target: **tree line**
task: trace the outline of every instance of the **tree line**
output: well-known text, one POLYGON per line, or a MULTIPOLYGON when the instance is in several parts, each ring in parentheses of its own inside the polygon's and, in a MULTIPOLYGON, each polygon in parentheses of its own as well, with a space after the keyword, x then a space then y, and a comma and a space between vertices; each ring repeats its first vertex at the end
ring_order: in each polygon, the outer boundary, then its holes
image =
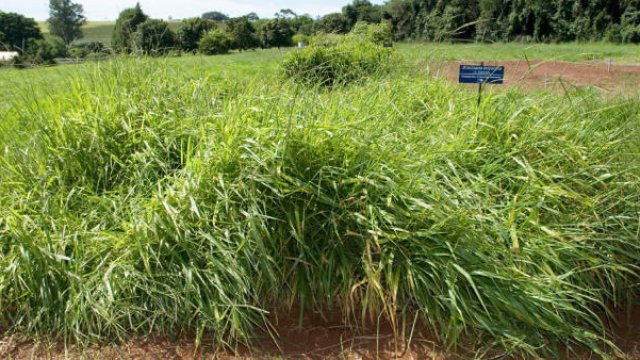
MULTIPOLYGON (((183 20, 174 32, 166 21, 151 18, 143 12, 139 4, 120 13, 115 25, 110 50, 121 53, 166 54, 172 51, 199 52, 207 55, 224 53, 233 50, 290 46, 317 33, 348 33, 358 22, 373 23, 385 23, 392 28, 394 40, 453 41, 473 41, 482 42, 515 41, 550 42, 603 40, 619 43, 640 43, 640 0, 391 0, 382 5, 373 4, 368 0, 354 0, 340 11, 315 19, 306 14, 300 15, 289 9, 283 9, 269 19, 260 19, 254 12, 240 17, 232 17, 217 11, 206 12, 200 17, 183 20)), ((18 51, 23 59, 41 63, 50 62, 55 56, 74 55, 78 56, 107 51, 108 45, 95 42, 80 45, 73 42, 82 37, 82 25, 86 22, 82 6, 69 0, 50 0, 49 36, 45 39, 35 21, 18 14, 0 12, 0 50, 18 51)))
MULTIPOLYGON (((640 0, 392 0, 384 6, 380 6, 377 10, 381 18, 392 21, 395 37, 402 39, 409 38, 436 41, 459 40, 488 42, 521 40, 540 42, 591 41, 605 40, 618 43, 640 43, 640 0)), ((367 0, 355 0, 351 6, 345 7, 342 14, 349 19, 347 8, 355 9, 355 16, 366 18, 376 14, 375 6, 371 7, 367 0), (365 10, 365 14, 360 14, 359 9, 365 10)))

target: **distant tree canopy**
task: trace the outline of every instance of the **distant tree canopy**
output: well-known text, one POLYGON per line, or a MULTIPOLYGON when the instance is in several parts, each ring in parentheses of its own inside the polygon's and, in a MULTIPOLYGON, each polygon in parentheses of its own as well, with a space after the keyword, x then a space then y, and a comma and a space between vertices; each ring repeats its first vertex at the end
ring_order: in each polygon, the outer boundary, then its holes
POLYGON ((339 13, 333 13, 325 16, 320 19, 316 22, 314 26, 314 30, 318 32, 331 33, 343 34, 348 32, 350 28, 347 18, 343 14, 339 13))
POLYGON ((256 29, 247 17, 231 18, 225 22, 226 27, 225 31, 231 40, 231 45, 233 49, 244 50, 253 49, 259 46, 259 41, 256 33, 256 29))
POLYGON ((378 23, 382 18, 382 14, 383 6, 379 5, 374 5, 367 0, 354 0, 352 4, 347 5, 342 9, 342 13, 346 19, 349 27, 353 27, 359 21, 371 23, 378 23))
POLYGON ((284 47, 292 45, 292 38, 295 33, 291 26, 290 22, 288 20, 281 18, 276 18, 265 22, 261 27, 259 33, 259 37, 262 47, 284 47))
POLYGON ((134 49, 133 36, 137 30, 138 26, 146 21, 148 17, 142 10, 138 2, 135 7, 123 10, 120 14, 115 25, 112 36, 112 44, 113 49, 119 52, 130 52, 134 49))
POLYGON ((83 6, 79 4, 71 2, 70 0, 50 0, 49 7, 49 12, 50 16, 47 21, 48 22, 50 34, 58 36, 64 40, 65 44, 69 44, 75 40, 81 38, 83 34, 81 29, 82 25, 87 21, 83 13, 83 6))
POLYGON ((208 19, 216 21, 225 21, 229 19, 229 16, 217 11, 212 11, 208 12, 205 12, 201 17, 205 19, 208 19))
POLYGON ((37 23, 36 23, 34 19, 28 18, 16 13, 6 13, 0 11, 0 49, 8 51, 17 51, 21 53, 25 51, 30 40, 35 40, 42 39, 42 35, 37 23))
POLYGON ((437 0, 391 0, 383 9, 383 17, 391 20, 396 38, 411 38, 437 41, 456 40, 501 41, 523 40, 536 41, 585 41, 609 39, 627 42, 638 42, 634 35, 639 32, 640 20, 638 13, 640 6, 640 0, 437 0))
POLYGON ((209 19, 199 18, 189 18, 191 19, 186 19, 181 22, 177 30, 177 39, 182 50, 190 52, 196 51, 200 40, 204 34, 212 30, 216 29, 217 26, 215 21, 209 19))
POLYGON ((148 55, 160 55, 165 54, 176 47, 177 42, 175 33, 169 28, 169 24, 165 21, 157 19, 149 19, 139 25, 133 37, 136 50, 148 55))
MULTIPOLYGON (((148 54, 164 54, 170 49, 211 54, 223 53, 233 50, 290 46, 294 44, 294 40, 303 41, 316 33, 341 34, 371 38, 378 43, 400 40, 490 42, 507 41, 548 42, 608 40, 617 43, 640 43, 640 0, 388 0, 382 5, 373 4, 370 0, 353 0, 339 11, 314 20, 310 15, 300 15, 290 9, 281 9, 270 19, 261 19, 253 12, 241 17, 231 18, 218 11, 205 12, 202 17, 183 20, 175 33, 162 20, 150 20, 138 5, 121 12, 114 26, 111 45, 115 51, 128 53, 136 50, 148 54)), ((52 37, 45 42, 36 22, 19 14, 0 12, 0 50, 19 51, 25 60, 45 63, 68 52, 61 44, 67 45, 82 36, 81 27, 85 22, 82 6, 69 0, 50 0, 50 17, 48 21, 52 37)))

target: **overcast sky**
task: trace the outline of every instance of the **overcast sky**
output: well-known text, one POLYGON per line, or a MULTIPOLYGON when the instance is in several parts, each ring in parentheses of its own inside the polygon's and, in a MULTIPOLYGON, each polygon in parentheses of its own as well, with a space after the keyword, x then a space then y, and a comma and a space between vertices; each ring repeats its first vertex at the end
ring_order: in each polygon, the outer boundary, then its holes
MULTIPOLYGON (((143 11, 152 17, 166 19, 170 16, 176 19, 199 16, 204 12, 214 10, 222 12, 232 16, 244 15, 250 12, 255 12, 261 17, 272 17, 274 13, 283 8, 289 8, 298 13, 302 14, 307 13, 315 17, 316 16, 338 11, 351 0, 222 0, 139 0, 143 11)), ((83 5, 86 17, 90 20, 115 20, 121 10, 135 5, 136 0, 77 0, 76 2, 83 5)), ((17 13, 40 20, 45 20, 48 16, 48 0, 0 0, 0 11, 17 13)), ((375 0, 371 2, 381 4, 383 0, 375 0)))

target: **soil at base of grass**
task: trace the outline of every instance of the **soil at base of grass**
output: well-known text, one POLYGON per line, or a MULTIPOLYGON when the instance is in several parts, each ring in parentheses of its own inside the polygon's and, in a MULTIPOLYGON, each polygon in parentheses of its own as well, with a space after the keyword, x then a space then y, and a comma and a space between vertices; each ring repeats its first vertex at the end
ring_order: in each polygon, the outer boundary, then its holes
MULTIPOLYGON (((136 338, 119 345, 94 345, 84 349, 75 346, 65 347, 62 342, 37 342, 14 335, 0 340, 0 357, 10 359, 73 359, 77 358, 96 359, 205 359, 213 358, 229 360, 242 359, 272 359, 276 358, 297 359, 432 359, 441 360, 474 358, 475 352, 471 349, 478 348, 479 344, 462 344, 456 349, 445 349, 424 329, 413 328, 410 323, 405 333, 394 334, 392 327, 387 324, 356 329, 345 325, 336 319, 322 319, 319 315, 312 316, 306 315, 302 326, 295 315, 288 318, 273 319, 273 334, 254 340, 251 348, 240 346, 233 350, 220 350, 213 347, 211 341, 205 338, 199 347, 194 344, 194 337, 185 336, 176 340, 164 338, 136 338), (279 338, 276 346, 275 337, 279 338)), ((624 353, 620 358, 625 359, 640 359, 640 304, 627 311, 620 310, 616 312, 617 322, 609 325, 613 339, 624 353)), ((589 352, 578 355, 561 356, 567 358, 595 359, 600 357, 589 352)), ((505 353, 488 354, 490 358, 505 358, 505 353)))

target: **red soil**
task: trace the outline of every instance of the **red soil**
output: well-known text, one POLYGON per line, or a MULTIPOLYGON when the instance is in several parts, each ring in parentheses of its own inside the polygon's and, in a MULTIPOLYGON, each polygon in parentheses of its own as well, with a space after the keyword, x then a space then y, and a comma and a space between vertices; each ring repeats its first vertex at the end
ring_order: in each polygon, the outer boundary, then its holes
MULTIPOLYGON (((492 85, 501 88, 513 87, 525 90, 534 89, 546 89, 558 91, 588 86, 592 86, 607 92, 614 92, 630 90, 640 90, 640 64, 631 64, 600 62, 582 62, 578 63, 568 62, 542 61, 485 61, 484 65, 505 65, 505 85, 492 85)), ((430 69, 432 75, 445 77, 445 78, 457 83, 459 64, 479 64, 479 61, 457 61, 455 62, 444 62, 431 64, 430 69)))
MULTIPOLYGON (((19 359, 70 359, 83 357, 89 359, 209 359, 213 358, 226 360, 247 359, 419 359, 465 359, 474 357, 473 348, 480 344, 461 344, 458 349, 445 349, 436 342, 428 332, 418 329, 409 335, 410 323, 407 333, 395 336, 391 327, 386 325, 355 330, 344 325, 341 321, 321 320, 319 316, 306 317, 304 321, 310 321, 300 326, 295 315, 290 318, 274 322, 274 336, 279 337, 278 346, 269 335, 261 339, 255 340, 251 349, 240 347, 233 351, 218 351, 211 347, 211 341, 203 340, 200 347, 196 348, 192 338, 186 337, 178 340, 158 339, 133 339, 125 344, 117 346, 113 345, 95 346, 85 350, 71 347, 66 349, 62 343, 47 344, 21 340, 17 337, 0 338, 0 358, 19 359)), ((615 342, 625 354, 614 354, 615 358, 640 360, 640 304, 627 311, 620 310, 617 314, 618 321, 610 326, 615 342)), ((594 354, 585 353, 578 355, 565 355, 560 357, 572 359, 577 357, 586 359, 599 357, 594 354)), ((488 358, 504 358, 503 354, 488 354, 488 358)))

